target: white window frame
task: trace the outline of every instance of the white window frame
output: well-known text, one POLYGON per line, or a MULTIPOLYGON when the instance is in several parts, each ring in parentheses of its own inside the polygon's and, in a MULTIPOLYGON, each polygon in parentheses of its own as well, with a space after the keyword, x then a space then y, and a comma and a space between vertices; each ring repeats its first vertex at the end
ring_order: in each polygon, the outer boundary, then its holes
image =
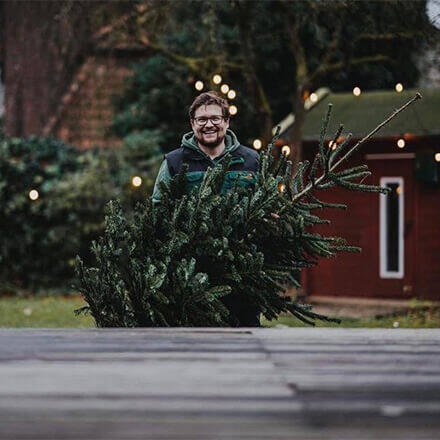
POLYGON ((379 198, 380 228, 380 278, 387 278, 402 279, 404 276, 404 197, 405 193, 404 182, 404 178, 400 176, 398 177, 380 177, 380 186, 386 186, 390 183, 397 183, 401 189, 398 200, 399 212, 399 219, 398 217, 399 226, 398 247, 399 245, 398 266, 398 271, 389 271, 387 268, 387 239, 386 235, 387 231, 387 195, 381 193, 379 198))

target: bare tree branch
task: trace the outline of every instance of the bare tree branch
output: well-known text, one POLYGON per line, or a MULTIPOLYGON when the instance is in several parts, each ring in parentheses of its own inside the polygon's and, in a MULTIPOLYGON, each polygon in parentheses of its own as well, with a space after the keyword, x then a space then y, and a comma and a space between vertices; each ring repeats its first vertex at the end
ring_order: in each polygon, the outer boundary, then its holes
POLYGON ((357 58, 352 59, 345 62, 343 61, 335 63, 327 64, 321 64, 310 77, 309 82, 311 84, 319 79, 323 76, 331 72, 337 71, 349 66, 354 66, 363 64, 380 62, 392 60, 388 56, 382 55, 375 55, 373 56, 368 56, 357 58))
POLYGON ((388 33, 376 34, 366 33, 362 33, 358 35, 355 39, 355 41, 366 40, 390 40, 399 39, 406 40, 411 39, 418 36, 424 36, 424 32, 397 32, 393 33, 388 33))
POLYGON ((175 62, 186 66, 194 73, 201 73, 207 67, 212 64, 216 63, 231 70, 244 70, 245 66, 244 64, 226 61, 221 57, 217 55, 209 55, 205 57, 189 57, 178 54, 166 47, 158 43, 152 42, 148 37, 146 33, 143 33, 138 36, 138 41, 145 45, 148 48, 156 52, 161 53, 175 62))

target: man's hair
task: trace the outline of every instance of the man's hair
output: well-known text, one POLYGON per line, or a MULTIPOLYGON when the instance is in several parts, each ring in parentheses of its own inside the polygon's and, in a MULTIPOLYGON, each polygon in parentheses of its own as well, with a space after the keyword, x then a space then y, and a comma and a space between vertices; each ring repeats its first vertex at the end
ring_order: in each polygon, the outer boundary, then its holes
POLYGON ((228 120, 229 116, 229 105, 227 100, 218 95, 215 91, 207 91, 209 92, 204 92, 197 96, 191 105, 189 109, 189 116, 192 121, 195 115, 196 110, 201 106, 206 105, 213 105, 211 104, 217 105, 221 107, 223 117, 228 120))

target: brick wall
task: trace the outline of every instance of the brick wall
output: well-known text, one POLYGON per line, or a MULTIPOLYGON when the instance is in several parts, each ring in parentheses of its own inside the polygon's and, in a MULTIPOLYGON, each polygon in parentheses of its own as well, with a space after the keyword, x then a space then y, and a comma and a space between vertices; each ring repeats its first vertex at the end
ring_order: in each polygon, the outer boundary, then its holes
POLYGON ((111 101, 111 96, 118 93, 124 84, 124 79, 131 74, 130 66, 133 62, 140 61, 140 56, 131 57, 105 54, 98 54, 88 58, 79 70, 67 92, 61 100, 61 107, 57 120, 52 121, 53 126, 48 130, 58 137, 81 148, 96 146, 107 148, 113 148, 122 145, 122 140, 106 134, 111 123, 114 113, 111 101))

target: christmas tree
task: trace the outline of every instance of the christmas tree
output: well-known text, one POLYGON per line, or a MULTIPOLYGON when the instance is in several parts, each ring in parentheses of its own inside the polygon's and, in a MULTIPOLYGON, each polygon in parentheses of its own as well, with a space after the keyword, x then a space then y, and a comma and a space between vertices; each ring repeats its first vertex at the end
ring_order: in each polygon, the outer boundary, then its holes
MULTIPOLYGON (((229 190, 223 194, 224 182, 228 175, 229 158, 206 172, 200 187, 189 190, 184 168, 167 184, 162 183, 161 205, 153 205, 151 198, 137 205, 133 219, 127 220, 118 201, 108 203, 105 234, 91 246, 96 259, 96 267, 86 268, 78 256, 76 267, 79 283, 78 287, 88 305, 75 312, 90 312, 99 327, 204 326, 229 326, 252 325, 252 316, 261 314, 268 320, 274 319, 281 313, 289 312, 302 321, 313 325, 315 319, 338 321, 313 313, 310 306, 298 304, 288 297, 281 296, 287 284, 298 286, 301 269, 317 264, 319 258, 331 258, 342 252, 358 252, 360 248, 348 245, 343 238, 321 235, 310 230, 315 224, 329 222, 315 213, 324 208, 346 209, 346 205, 322 202, 317 196, 318 191, 337 186, 356 191, 387 192, 385 188, 363 184, 358 182, 370 174, 367 164, 340 170, 342 164, 366 140, 406 106, 401 108, 357 144, 349 148, 350 135, 334 149, 326 148, 325 141, 331 110, 330 105, 320 135, 319 151, 312 163, 301 162, 292 176, 292 165, 283 155, 275 161, 272 151, 278 133, 260 157, 260 168, 255 182, 251 185, 248 177, 238 176, 229 190)), ((334 137, 335 144, 344 129, 341 125, 334 137)))

